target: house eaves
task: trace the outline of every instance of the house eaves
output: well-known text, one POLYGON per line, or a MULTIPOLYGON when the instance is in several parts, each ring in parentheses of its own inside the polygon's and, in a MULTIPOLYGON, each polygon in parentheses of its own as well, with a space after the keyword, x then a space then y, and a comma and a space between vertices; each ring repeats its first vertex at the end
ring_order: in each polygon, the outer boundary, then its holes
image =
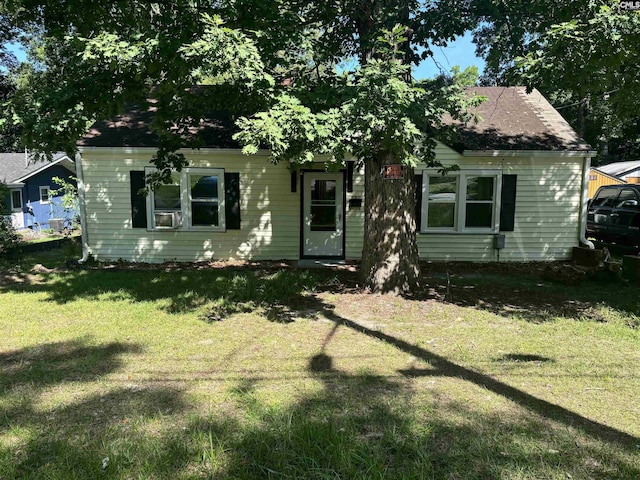
POLYGON ((563 151, 545 150, 466 150, 462 152, 462 156, 467 157, 547 157, 566 158, 571 157, 576 158, 584 158, 596 156, 597 151, 591 150, 567 150, 563 151))
POLYGON ((64 155, 59 158, 50 162, 42 162, 42 166, 36 170, 32 171, 21 177, 16 179, 14 182, 18 183, 23 182, 29 178, 32 177, 53 166, 59 164, 64 167, 73 172, 75 172, 75 163, 66 155, 64 155))

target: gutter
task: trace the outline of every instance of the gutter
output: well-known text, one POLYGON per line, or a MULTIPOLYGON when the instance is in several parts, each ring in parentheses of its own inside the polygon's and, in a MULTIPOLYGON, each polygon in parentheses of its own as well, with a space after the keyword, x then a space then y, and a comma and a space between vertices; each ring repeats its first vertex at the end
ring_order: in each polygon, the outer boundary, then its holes
POLYGON ((80 212, 81 231, 82 249, 82 258, 78 260, 78 264, 83 264, 87 261, 89 257, 88 235, 87 226, 86 211, 82 161, 81 153, 77 153, 75 158, 76 162, 76 173, 78 192, 78 196, 80 212))
POLYGON ((592 157, 597 153, 596 151, 578 150, 563 150, 559 151, 535 150, 465 150, 461 153, 463 157, 536 157, 559 158, 592 157))
POLYGON ((590 166, 590 162, 591 158, 589 156, 585 156, 583 162, 582 188, 582 192, 580 204, 579 238, 580 245, 585 245, 591 250, 595 249, 595 244, 586 238, 587 213, 588 199, 588 189, 590 166))

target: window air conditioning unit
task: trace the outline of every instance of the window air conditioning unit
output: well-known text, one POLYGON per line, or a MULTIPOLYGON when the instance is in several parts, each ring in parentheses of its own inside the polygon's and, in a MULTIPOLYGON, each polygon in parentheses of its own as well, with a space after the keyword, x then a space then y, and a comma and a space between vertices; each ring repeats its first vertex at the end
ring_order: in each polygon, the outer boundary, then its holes
POLYGON ((154 214, 155 218, 155 228, 172 228, 174 229, 179 227, 181 223, 181 212, 158 212, 154 214))

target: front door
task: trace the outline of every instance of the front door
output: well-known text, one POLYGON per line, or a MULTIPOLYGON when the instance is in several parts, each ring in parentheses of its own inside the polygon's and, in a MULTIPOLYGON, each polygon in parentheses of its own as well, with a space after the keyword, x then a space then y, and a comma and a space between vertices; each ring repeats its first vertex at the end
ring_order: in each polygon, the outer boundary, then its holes
POLYGON ((23 208, 22 190, 15 189, 10 192, 11 198, 11 220, 12 224, 15 229, 23 229, 25 226, 23 208))
POLYGON ((302 233, 302 257, 344 257, 344 212, 343 189, 343 173, 313 172, 303 172, 302 233))

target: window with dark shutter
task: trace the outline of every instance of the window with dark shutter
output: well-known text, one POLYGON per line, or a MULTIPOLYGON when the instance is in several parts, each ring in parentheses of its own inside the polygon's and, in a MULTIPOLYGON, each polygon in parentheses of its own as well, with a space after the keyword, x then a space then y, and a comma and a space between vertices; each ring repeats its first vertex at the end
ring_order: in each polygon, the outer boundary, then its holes
POLYGON ((147 201, 145 197, 139 193, 145 186, 145 171, 130 171, 130 184, 131 206, 132 228, 147 228, 147 201))
POLYGON ((509 232, 514 231, 515 219, 516 193, 517 175, 502 175, 502 182, 501 206, 500 215, 500 226, 499 230, 509 232))
POLYGON ((347 192, 351 193, 353 192, 353 188, 354 172, 355 162, 353 161, 349 161, 348 160, 347 165, 346 187, 347 192))
POLYGON ((421 228, 422 213, 421 215, 422 208, 422 197, 423 179, 423 175, 415 175, 415 188, 416 206, 415 210, 416 232, 420 234, 421 228))
POLYGON ((241 228, 240 205, 240 177, 239 173, 224 173, 225 191, 225 206, 226 228, 228 230, 238 230, 241 228))

